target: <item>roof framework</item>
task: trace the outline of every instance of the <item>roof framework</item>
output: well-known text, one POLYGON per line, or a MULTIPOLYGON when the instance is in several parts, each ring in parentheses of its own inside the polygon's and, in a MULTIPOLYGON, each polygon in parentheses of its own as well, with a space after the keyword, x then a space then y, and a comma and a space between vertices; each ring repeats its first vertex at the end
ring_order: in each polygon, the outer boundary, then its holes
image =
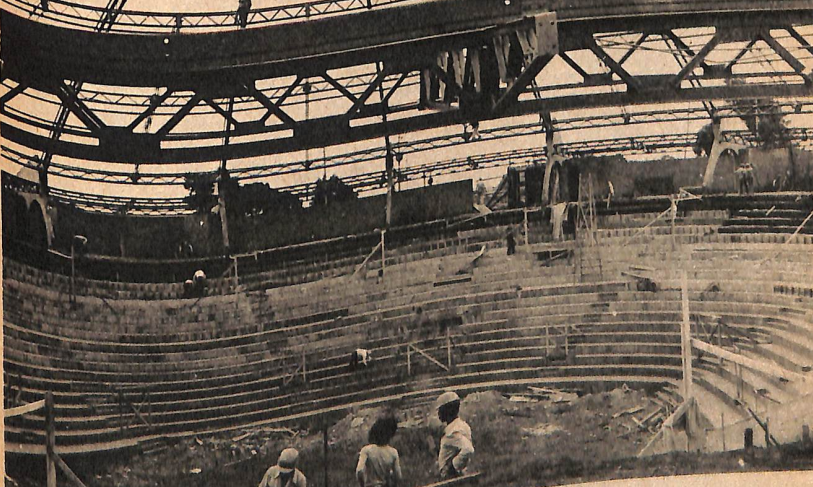
MULTIPOLYGON (((369 5, 356 1, 329 1, 251 11, 247 30, 234 25, 234 12, 168 14, 119 10, 104 23, 99 8, 51 0, 49 11, 37 13, 38 2, 6 0, 2 14, 4 75, 1 104, 4 161, 70 180, 126 185, 178 187, 191 172, 212 172, 224 164, 235 179, 272 181, 287 176, 288 184, 273 184, 301 196, 308 195, 315 179, 331 171, 343 171, 349 183, 362 192, 382 188, 383 173, 369 166, 390 156, 417 155, 396 174, 402 182, 515 163, 544 162, 547 152, 531 142, 523 149, 493 150, 495 142, 555 131, 570 139, 557 143, 557 151, 567 154, 637 154, 690 147, 695 126, 711 119, 711 113, 734 120, 762 113, 778 113, 792 122, 794 137, 807 140, 813 89, 813 9, 808 1, 790 1, 764 8, 760 2, 733 0, 714 3, 685 0, 664 4, 641 0, 630 2, 554 2, 550 13, 544 1, 439 0, 421 3, 380 0, 369 5), (468 156, 422 159, 418 155, 463 145, 468 156), (496 69, 496 90, 483 79, 482 64, 496 69), (377 140, 398 136, 386 149, 377 140), (669 127, 652 133, 653 125, 669 127)), ((99 209, 113 210, 121 201, 67 190, 54 195, 99 209)), ((161 203, 136 205, 168 212, 177 199, 163 199, 161 203)), ((733 129, 730 135, 753 143, 753 134, 733 129)))

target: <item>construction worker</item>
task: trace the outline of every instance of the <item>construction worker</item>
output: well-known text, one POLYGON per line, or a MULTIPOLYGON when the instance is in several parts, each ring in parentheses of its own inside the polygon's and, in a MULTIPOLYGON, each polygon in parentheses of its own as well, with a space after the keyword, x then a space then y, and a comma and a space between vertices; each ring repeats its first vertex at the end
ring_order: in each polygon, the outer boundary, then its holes
POLYGON ((469 464, 474 452, 471 430, 470 426, 459 417, 460 398, 455 392, 447 391, 440 395, 436 402, 436 408, 439 419, 446 424, 440 443, 438 458, 438 465, 442 480, 461 476, 465 474, 466 469, 469 464))
POLYGON ((393 416, 386 416, 375 421, 370 430, 368 436, 369 444, 361 449, 356 470, 356 474, 360 487, 396 487, 402 481, 402 475, 398 451, 389 444, 397 430, 398 424, 397 419, 393 416))
POLYGON ((302 472, 295 467, 298 459, 298 451, 294 448, 286 448, 280 454, 277 464, 268 469, 258 487, 306 487, 306 479, 302 472))
POLYGON ((241 29, 247 27, 248 18, 251 7, 251 0, 238 0, 238 7, 236 15, 237 22, 241 29))

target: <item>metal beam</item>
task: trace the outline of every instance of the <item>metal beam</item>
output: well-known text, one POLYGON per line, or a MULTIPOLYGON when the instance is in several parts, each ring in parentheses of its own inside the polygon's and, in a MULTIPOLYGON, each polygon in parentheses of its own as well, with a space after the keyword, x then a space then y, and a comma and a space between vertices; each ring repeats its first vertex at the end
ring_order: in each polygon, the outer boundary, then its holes
POLYGON ((130 123, 127 127, 130 131, 134 130, 139 124, 149 117, 154 114, 158 107, 172 95, 173 90, 167 89, 164 93, 155 99, 150 101, 150 105, 130 123))
POLYGON ((600 46, 596 43, 595 39, 591 37, 588 41, 588 47, 607 67, 611 71, 617 75, 627 86, 629 90, 637 91, 640 90, 641 86, 638 80, 629 73, 617 62, 600 46))
POLYGON ((671 83, 674 88, 679 88, 683 80, 685 80, 688 75, 692 73, 699 64, 703 64, 705 59, 708 55, 721 41, 720 36, 715 34, 712 38, 674 77, 671 83))
MULTIPOLYGON (((292 127, 297 124, 293 118, 280 108, 281 102, 285 100, 283 98, 277 103, 272 102, 267 96, 257 89, 253 83, 247 83, 244 86, 253 97, 264 107, 268 110, 268 114, 274 114, 285 126, 292 127)), ((295 88, 295 86, 302 80, 298 77, 296 81, 286 92, 288 96, 295 88)), ((264 123, 267 119, 267 116, 265 116, 260 120, 264 123)))
MULTIPOLYGON (((179 110, 157 131, 157 135, 161 138, 165 137, 169 132, 179 124, 188 113, 198 105, 202 98, 199 94, 194 94, 179 110)), ((217 158, 222 160, 222 157, 217 158)))
POLYGON ((504 110, 507 106, 516 102, 519 96, 550 61, 554 56, 551 54, 545 54, 537 57, 526 67, 513 84, 496 102, 493 109, 493 114, 498 114, 504 110))
POLYGON ((622 57, 619 61, 618 60, 619 65, 623 65, 629 58, 646 40, 649 36, 649 33, 643 33, 635 43, 628 50, 622 57))
MULTIPOLYGON (((5 139, 32 148, 53 147, 57 154, 78 159, 128 163, 180 163, 218 161, 225 157, 232 159, 259 156, 272 153, 283 153, 383 137, 386 132, 381 123, 374 123, 352 127, 345 133, 338 134, 325 133, 321 138, 284 138, 243 142, 230 145, 228 149, 218 146, 191 147, 163 149, 158 157, 151 153, 142 155, 136 151, 130 152, 127 160, 118 159, 119 155, 106 153, 95 146, 63 141, 51 141, 47 138, 5 123, 0 127, 5 139)), ((482 113, 481 120, 536 114, 547 111, 553 112, 614 106, 627 106, 694 101, 750 99, 770 97, 796 98, 813 96, 813 88, 803 85, 790 85, 782 83, 770 85, 749 84, 734 86, 708 86, 675 90, 649 90, 641 92, 624 92, 566 96, 556 98, 535 100, 521 100, 499 113, 482 113)), ((429 113, 408 117, 388 121, 388 130, 391 135, 466 123, 467 119, 459 110, 429 113)), ((184 106, 184 110, 190 110, 201 99, 196 96, 184 106)), ((160 133, 165 135, 173 126, 168 123, 160 133)))
POLYGON ((805 66, 784 47, 773 38, 768 29, 762 29, 759 36, 795 71, 803 78, 805 84, 809 86, 813 83, 810 74, 804 72, 805 66))
POLYGON ((332 77, 326 72, 320 75, 332 86, 338 91, 351 101, 351 103, 355 103, 357 100, 356 96, 332 77))

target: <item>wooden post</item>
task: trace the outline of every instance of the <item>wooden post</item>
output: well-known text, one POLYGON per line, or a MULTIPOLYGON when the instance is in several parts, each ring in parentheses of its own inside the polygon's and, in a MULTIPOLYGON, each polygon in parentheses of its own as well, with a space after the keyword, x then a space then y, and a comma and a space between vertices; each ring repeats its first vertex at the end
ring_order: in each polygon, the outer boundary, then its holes
POLYGON ((721 420, 722 440, 722 447, 723 451, 726 451, 726 442, 725 429, 724 412, 721 411, 721 420))
POLYGON ((329 487, 328 466, 328 422, 326 416, 324 420, 323 431, 323 441, 324 463, 323 461, 324 469, 324 487, 329 487))
POLYGON ((382 265, 382 277, 384 276, 385 272, 386 264, 385 243, 385 234, 386 230, 382 230, 381 233, 381 243, 382 265))
POLYGON ((234 273, 234 277, 235 291, 236 291, 239 284, 238 265, 238 261, 236 256, 234 256, 233 259, 234 273))
POLYGON ((769 417, 766 416, 765 421, 764 429, 766 448, 770 448, 771 446, 771 438, 769 426, 769 417))
POLYGON ((56 487, 56 467, 54 458, 55 456, 55 433, 54 402, 53 395, 50 391, 46 393, 45 402, 46 452, 46 473, 47 487, 56 487))
POLYGON ((688 283, 687 272, 684 270, 682 274, 682 310, 683 318, 681 324, 681 343, 683 374, 683 400, 686 401, 692 397, 692 384, 693 380, 692 369, 692 351, 689 308, 688 291, 688 283))
POLYGON ((527 208, 523 208, 524 218, 524 225, 525 245, 529 245, 528 220, 528 212, 527 208))
POLYGON ((407 369, 408 375, 411 375, 411 346, 408 342, 407 347, 407 369))
POLYGON ((449 369, 451 373, 452 361, 451 345, 450 330, 448 324, 446 328, 447 356, 447 365, 449 369))
POLYGON ((549 355, 550 346, 549 339, 549 326, 545 326, 545 345, 546 357, 550 356, 549 355))
POLYGON ((303 345, 302 352, 302 368, 303 382, 307 383, 306 368, 306 353, 305 348, 303 345))
POLYGON ((76 302, 75 297, 75 244, 72 238, 71 245, 71 255, 70 259, 71 263, 71 268, 70 291, 70 303, 72 304, 76 302))

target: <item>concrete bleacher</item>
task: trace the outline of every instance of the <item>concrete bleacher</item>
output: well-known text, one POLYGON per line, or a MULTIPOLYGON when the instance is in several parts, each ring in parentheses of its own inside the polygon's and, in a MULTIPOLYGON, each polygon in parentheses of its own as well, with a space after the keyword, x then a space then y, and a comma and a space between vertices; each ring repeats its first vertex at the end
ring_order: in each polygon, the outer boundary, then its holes
MULTIPOLYGON (((137 285, 125 293, 102 299, 104 284, 72 298, 65 290, 65 279, 14 262, 4 277, 6 391, 18 391, 23 402, 37 400, 48 389, 56 393, 57 441, 67 452, 137 445, 139 441, 169 435, 182 435, 261 422, 290 419, 354 405, 426 397, 450 386, 464 391, 497 386, 619 383, 676 385, 681 378, 679 269, 688 269, 692 314, 716 317, 756 338, 742 351, 803 373, 813 351, 809 334, 813 301, 804 291, 813 271, 801 265, 810 249, 807 235, 796 237, 770 265, 755 266, 779 251, 774 234, 717 234, 718 225, 702 219, 681 221, 673 233, 670 225, 655 225, 641 232, 646 218, 624 217, 596 234, 595 246, 588 241, 548 242, 541 238, 510 258, 503 253, 502 230, 483 232, 484 238, 401 247, 388 258, 384 281, 343 275, 328 279, 308 269, 298 285, 264 287, 270 276, 260 275, 240 292, 224 292, 198 299, 180 299, 173 284, 137 285), (650 266, 658 291, 637 291, 636 278, 624 275, 631 265, 650 266), (469 280, 436 286, 460 270, 484 244, 488 251, 467 274, 469 280), (348 354, 357 347, 373 350, 372 364, 350 372, 348 354), (446 371, 413 351, 408 371, 406 343, 411 343, 450 368, 446 371), (537 254, 554 249, 570 255, 550 262, 537 254), (152 301, 139 299, 145 288, 152 301)), ((698 385, 712 393, 703 411, 714 422, 722 412, 731 418, 742 417, 730 371, 719 369, 708 358, 698 359, 698 385)), ((7 442, 19 451, 40 451, 42 418, 33 413, 7 424, 7 442)), ((788 401, 805 391, 774 383, 774 399, 788 401)), ((770 382, 754 374, 743 379, 755 390, 769 389, 770 382)))

